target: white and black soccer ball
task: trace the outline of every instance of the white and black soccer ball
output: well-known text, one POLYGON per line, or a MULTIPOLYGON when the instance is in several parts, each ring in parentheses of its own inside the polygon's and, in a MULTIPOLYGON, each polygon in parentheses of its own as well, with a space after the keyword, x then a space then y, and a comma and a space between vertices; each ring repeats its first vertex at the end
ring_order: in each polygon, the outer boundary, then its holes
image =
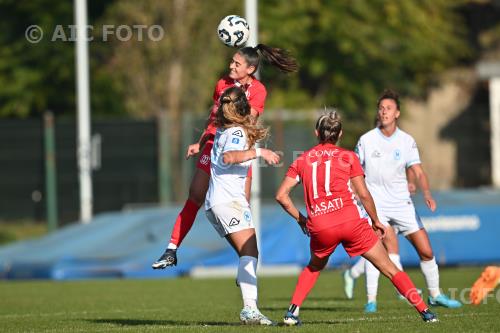
POLYGON ((250 33, 248 24, 245 19, 239 16, 235 15, 229 15, 222 19, 219 24, 217 30, 219 39, 227 46, 232 47, 240 47, 248 40, 250 33))

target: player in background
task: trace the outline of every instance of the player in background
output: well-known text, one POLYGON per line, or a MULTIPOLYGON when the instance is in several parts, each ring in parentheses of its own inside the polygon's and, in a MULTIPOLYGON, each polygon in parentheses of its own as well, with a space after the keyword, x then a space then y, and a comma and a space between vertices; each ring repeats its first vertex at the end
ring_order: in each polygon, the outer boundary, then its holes
POLYGON ((421 315, 425 322, 437 321, 436 317, 428 308, 418 293, 413 283, 407 274, 399 270, 392 262, 379 238, 384 236, 386 229, 379 221, 373 200, 365 184, 363 170, 355 153, 335 146, 342 133, 342 124, 337 112, 333 111, 319 117, 316 123, 315 131, 319 144, 304 152, 290 167, 276 194, 276 199, 288 214, 294 218, 305 233, 310 235, 311 259, 300 275, 289 307, 284 319, 285 325, 300 325, 299 309, 337 246, 341 243, 350 256, 361 255, 376 266, 384 275, 388 277, 401 294, 405 296, 421 315), (290 198, 289 193, 300 181, 303 186, 307 217, 300 213, 290 198), (371 227, 354 201, 354 189, 372 221, 371 227))
MULTIPOLYGON (((425 203, 433 213, 436 208, 436 203, 432 196, 426 174, 423 170, 415 140, 408 134, 397 127, 397 120, 400 115, 400 104, 398 95, 390 90, 385 90, 377 101, 379 126, 361 136, 356 147, 356 152, 363 167, 366 177, 366 184, 373 197, 380 220, 386 226, 392 226, 396 232, 388 232, 386 237, 383 241, 391 259, 397 267, 401 267, 396 233, 402 233, 415 248, 420 258, 420 266, 425 278, 429 294, 428 304, 452 308, 457 308, 461 306, 460 302, 451 299, 441 293, 439 283, 439 271, 427 233, 416 211, 410 196, 405 170, 412 170, 424 197, 425 203)), ((367 295, 368 301, 365 307, 365 313, 377 312, 376 298, 377 294, 379 271, 372 265, 367 263, 366 267, 367 283, 367 295)))
MULTIPOLYGON (((195 220, 198 211, 205 199, 209 184, 210 174, 210 154, 216 129, 214 122, 219 105, 220 97, 226 89, 235 86, 240 87, 244 90, 251 108, 251 115, 257 119, 263 112, 267 93, 265 87, 254 75, 258 68, 262 58, 283 72, 288 73, 297 71, 298 67, 295 59, 282 49, 270 47, 259 43, 256 47, 245 47, 238 50, 233 56, 229 66, 229 74, 218 81, 213 94, 213 106, 206 124, 206 128, 197 142, 189 146, 186 153, 187 160, 202 151, 196 166, 196 170, 190 185, 188 198, 176 219, 167 248, 161 257, 151 266, 155 269, 160 269, 177 264, 177 258, 176 251, 191 228, 195 220)), ((251 177, 251 168, 245 186, 248 199, 250 195, 251 177)))
MULTIPOLYGON (((356 280, 365 273, 367 261, 362 256, 350 268, 344 271, 342 275, 344 284, 344 293, 348 299, 352 299, 354 295, 354 288, 356 280)), ((417 189, 415 172, 412 169, 406 168, 406 177, 408 184, 408 190, 412 196, 415 194, 417 189)), ((394 246, 392 249, 393 253, 390 253, 391 260, 397 265, 398 269, 403 270, 399 257, 399 248, 394 246)), ((387 229, 386 236, 387 238, 396 237, 395 244, 398 246, 398 241, 394 231, 391 229, 387 229)), ((377 114, 374 123, 374 127, 380 127, 381 125, 378 113, 377 114)), ((404 299, 404 297, 398 293, 399 299, 404 299)), ((417 290, 421 293, 420 289, 417 290)))
POLYGON ((279 156, 270 150, 262 148, 253 149, 255 142, 267 136, 267 129, 255 123, 244 91, 238 87, 232 87, 225 90, 221 98, 215 121, 217 128, 211 153, 211 177, 205 203, 206 216, 220 236, 225 238, 238 254, 239 262, 237 277, 237 283, 241 289, 244 306, 240 314, 240 320, 246 324, 273 325, 272 321, 262 314, 257 307, 257 280, 256 271, 258 256, 257 241, 249 204, 245 191, 245 183, 251 160, 261 157, 271 165, 279 162, 279 156))
MULTIPOLYGON (((365 267, 367 263, 366 259, 360 257, 353 266, 343 272, 342 274, 344 285, 344 293, 348 299, 353 299, 354 295, 354 290, 355 282, 359 277, 365 273, 365 267)), ((416 194, 417 187, 416 182, 416 177, 414 172, 410 169, 406 169, 406 176, 408 184, 408 190, 412 196, 416 194)), ((404 270, 403 269, 401 262, 399 258, 399 247, 397 237, 395 241, 398 247, 393 248, 393 251, 398 254, 396 255, 393 253, 390 254, 391 259, 397 266, 400 270, 404 270)), ((401 299, 404 299, 404 297, 398 293, 398 297, 401 299)), ((392 230, 388 230, 388 233, 394 232, 392 230)), ((421 289, 417 289, 420 293, 421 293, 421 289)), ((378 126, 378 121, 375 125, 378 126)))

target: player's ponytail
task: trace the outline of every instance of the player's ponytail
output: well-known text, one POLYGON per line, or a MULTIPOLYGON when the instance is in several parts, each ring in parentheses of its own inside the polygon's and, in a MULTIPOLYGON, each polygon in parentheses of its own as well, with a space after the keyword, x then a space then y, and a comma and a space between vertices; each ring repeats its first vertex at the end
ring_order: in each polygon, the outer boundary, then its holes
POLYGON ((260 140, 266 137, 268 133, 268 128, 264 128, 260 123, 255 123, 255 119, 251 116, 250 107, 244 91, 240 88, 235 86, 229 88, 224 91, 220 98, 220 105, 217 111, 215 123, 217 127, 227 128, 237 126, 243 127, 247 135, 249 148, 252 148, 256 141, 260 140))
POLYGON ((336 144, 340 136, 342 129, 342 124, 340 116, 336 110, 332 110, 320 116, 317 121, 315 127, 318 133, 318 138, 321 143, 331 143, 336 144))
POLYGON ((238 53, 245 58, 246 61, 249 66, 254 66, 256 71, 259 66, 261 57, 268 62, 279 69, 281 71, 286 73, 295 72, 298 70, 298 66, 297 62, 289 53, 289 52, 283 49, 270 47, 264 44, 259 44, 255 47, 245 47, 238 50, 238 53))

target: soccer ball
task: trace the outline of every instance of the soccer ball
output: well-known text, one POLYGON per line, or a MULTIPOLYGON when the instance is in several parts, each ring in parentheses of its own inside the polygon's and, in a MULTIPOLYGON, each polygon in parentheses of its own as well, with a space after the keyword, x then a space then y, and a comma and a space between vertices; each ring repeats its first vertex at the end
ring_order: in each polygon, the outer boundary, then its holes
POLYGON ((248 24, 245 19, 239 16, 235 15, 229 15, 222 19, 219 24, 217 30, 219 38, 226 46, 233 47, 238 47, 245 43, 248 39, 250 33, 248 24))

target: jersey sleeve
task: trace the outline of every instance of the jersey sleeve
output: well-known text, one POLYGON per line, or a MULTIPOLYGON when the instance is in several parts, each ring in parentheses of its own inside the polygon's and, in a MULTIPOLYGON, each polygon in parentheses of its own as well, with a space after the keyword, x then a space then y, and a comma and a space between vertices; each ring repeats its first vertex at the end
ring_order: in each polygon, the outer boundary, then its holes
POLYGON ((358 158, 361 165, 362 166, 364 166, 365 156, 364 146, 362 142, 363 141, 361 137, 360 139, 359 139, 354 151, 358 158))
POLYGON ((222 87, 224 83, 224 81, 225 80, 221 79, 216 83, 213 94, 213 101, 215 109, 217 108, 222 91, 222 87))
POLYGON ((223 148, 222 153, 230 151, 245 150, 247 149, 247 141, 246 134, 241 127, 234 127, 226 130, 224 134, 226 136, 225 143, 223 148))
POLYGON ((300 162, 300 157, 297 159, 291 164, 286 173, 286 177, 288 177, 296 179, 297 182, 301 182, 299 160, 300 162))
POLYGON ((354 153, 352 153, 352 157, 351 171, 350 178, 351 178, 359 176, 364 176, 364 172, 359 159, 357 155, 354 153))
POLYGON ((267 92, 264 86, 263 85, 259 85, 257 89, 255 89, 250 96, 248 101, 251 107, 257 111, 260 117, 264 109, 265 102, 267 94, 267 92))
POLYGON ((415 164, 419 164, 421 163, 419 155, 418 147, 414 139, 412 137, 411 140, 409 140, 407 156, 408 156, 406 163, 406 168, 408 168, 415 164))

